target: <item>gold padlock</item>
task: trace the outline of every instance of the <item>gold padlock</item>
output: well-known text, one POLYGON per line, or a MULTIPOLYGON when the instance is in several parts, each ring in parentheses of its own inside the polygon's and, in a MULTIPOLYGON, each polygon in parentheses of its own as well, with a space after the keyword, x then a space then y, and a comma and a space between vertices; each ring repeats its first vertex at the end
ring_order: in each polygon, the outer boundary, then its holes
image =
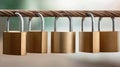
POLYGON ((79 51, 82 52, 99 52, 99 32, 95 32, 94 29, 94 24, 95 20, 93 14, 92 13, 88 13, 88 16, 89 14, 92 20, 92 32, 83 32, 83 26, 83 22, 85 18, 82 18, 81 25, 81 30, 82 32, 79 32, 79 47, 80 47, 79 51))
POLYGON ((71 32, 56 32, 56 23, 58 19, 58 17, 55 17, 55 19, 54 26, 55 24, 54 28, 54 32, 51 32, 51 52, 54 53, 75 53, 75 32, 72 32, 72 28, 71 19, 72 18, 68 17, 70 23, 69 24, 69 31, 71 32))
POLYGON ((10 20, 8 17, 7 21, 6 25, 7 23, 6 27, 6 31, 3 32, 3 54, 14 55, 26 55, 26 32, 23 32, 24 26, 24 22, 23 18, 21 14, 16 12, 15 14, 20 17, 21 21, 20 31, 9 31, 9 20, 10 20))
POLYGON ((29 31, 27 33, 27 52, 32 53, 47 53, 47 35, 48 33, 44 31, 44 17, 39 13, 36 14, 40 17, 41 21, 41 31, 31 31, 31 20, 32 18, 29 19, 29 31))
POLYGON ((107 31, 103 32, 105 31, 101 31, 100 30, 100 23, 101 19, 100 17, 99 21, 98 25, 99 23, 98 27, 99 25, 98 31, 100 31, 100 41, 100 52, 118 52, 118 33, 119 32, 115 31, 115 26, 114 28, 115 24, 115 21, 113 17, 112 19, 113 31, 107 31))

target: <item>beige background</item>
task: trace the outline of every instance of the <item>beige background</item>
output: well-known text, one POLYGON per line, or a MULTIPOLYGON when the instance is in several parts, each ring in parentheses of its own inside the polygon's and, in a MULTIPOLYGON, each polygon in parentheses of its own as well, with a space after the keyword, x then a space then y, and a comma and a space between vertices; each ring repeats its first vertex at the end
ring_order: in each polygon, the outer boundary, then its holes
MULTIPOLYGON (((79 67, 77 66, 82 67, 120 67, 120 63, 119 65, 120 59, 120 54, 119 52, 115 53, 82 53, 78 51, 78 32, 80 28, 80 22, 81 18, 73 18, 73 25, 74 31, 77 31, 77 35, 76 47, 76 53, 74 54, 51 54, 50 51, 50 32, 49 33, 48 45, 49 53, 47 54, 27 54, 27 56, 19 56, 3 55, 2 52, 2 32, 4 31, 5 27, 5 22, 6 18, 0 18, 0 52, 0 67, 79 67)), ((23 3, 23 8, 28 9, 35 9, 37 10, 39 5, 43 7, 40 7, 39 6, 40 9, 53 10, 88 10, 120 10, 120 0, 40 0, 36 1, 32 0, 25 0, 23 3), (41 2, 42 2, 42 4, 38 4, 41 2), (44 8, 43 6, 45 6, 44 8)), ((111 20, 110 18, 106 18, 102 20, 102 26, 101 30, 103 31, 107 30, 107 31, 111 30, 112 25, 110 24, 111 20)), ((66 22, 66 18, 62 18, 57 22, 61 22, 62 23, 58 23, 59 31, 66 31, 68 30, 67 26, 68 27, 66 22), (64 27, 61 27, 62 26, 64 27)), ((48 21, 46 21, 46 23, 49 22, 51 22, 51 24, 46 24, 46 30, 49 31, 53 31, 53 22, 54 18, 46 18, 48 21), (50 20, 48 19, 53 19, 51 20, 49 21, 50 20)), ((84 29, 86 31, 90 31, 91 29, 90 22, 90 18, 88 18, 85 20, 84 29)), ((119 31, 120 29, 120 18, 116 18, 116 30, 119 31)), ((94 23, 95 27, 94 27, 96 32, 97 30, 97 19, 99 18, 94 18, 96 19, 96 23, 94 23)), ((25 19, 26 21, 24 22, 27 22, 27 18, 25 19)), ((38 19, 35 19, 32 21, 36 20, 38 19)), ((27 25, 26 23, 25 25, 27 25)), ((34 24, 35 26, 35 23, 34 24)), ((11 26, 12 28, 12 25, 11 26)))

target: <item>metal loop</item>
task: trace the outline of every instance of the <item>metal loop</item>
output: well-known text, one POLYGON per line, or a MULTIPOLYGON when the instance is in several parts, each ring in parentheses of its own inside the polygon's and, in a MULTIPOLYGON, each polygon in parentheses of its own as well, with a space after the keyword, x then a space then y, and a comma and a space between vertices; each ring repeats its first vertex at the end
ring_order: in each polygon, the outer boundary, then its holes
MULTIPOLYGON (((72 24, 71 17, 70 16, 66 17, 69 19, 69 30, 71 33, 72 29, 72 24)), ((54 30, 56 33, 56 24, 59 17, 55 17, 54 24, 54 30)))
MULTIPOLYGON (((19 25, 20 29, 19 27, 21 33, 22 32, 24 31, 24 21, 22 15, 20 13, 16 12, 15 14, 20 18, 21 22, 19 25)), ((7 18, 6 27, 6 31, 9 32, 9 29, 10 17, 7 18)))
MULTIPOLYGON (((45 23, 43 15, 39 13, 35 14, 40 17, 41 21, 41 31, 44 31, 44 21, 45 23)), ((29 31, 31 31, 31 23, 32 17, 30 17, 29 20, 29 31)))
POLYGON ((91 18, 92 22, 92 33, 94 30, 94 21, 95 23, 94 15, 92 13, 88 13, 88 14, 91 18))
MULTIPOLYGON (((90 16, 92 20, 92 33, 94 30, 94 21, 95 23, 94 15, 92 13, 88 13, 89 17, 90 16)), ((82 18, 81 29, 82 33, 83 31, 83 23, 85 18, 82 18)))
POLYGON ((83 17, 81 21, 81 30, 83 33, 83 23, 85 19, 85 17, 83 17))
POLYGON ((100 17, 98 21, 98 31, 100 31, 100 23, 102 19, 102 17, 100 17))
MULTIPOLYGON (((114 33, 115 29, 115 22, 114 17, 111 17, 112 21, 112 30, 114 33)), ((98 31, 102 31, 100 29, 100 23, 102 19, 102 17, 100 17, 98 21, 98 31)))
POLYGON ((113 33, 115 30, 115 22, 114 17, 111 17, 112 21, 112 26, 113 24, 112 29, 113 33))

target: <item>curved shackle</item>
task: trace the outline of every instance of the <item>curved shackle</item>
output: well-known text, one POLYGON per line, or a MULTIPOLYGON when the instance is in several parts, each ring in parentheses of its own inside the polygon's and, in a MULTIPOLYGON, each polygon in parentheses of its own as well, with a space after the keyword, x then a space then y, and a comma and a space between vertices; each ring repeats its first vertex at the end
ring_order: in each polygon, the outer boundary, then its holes
MULTIPOLYGON (((91 18, 92 22, 92 33, 94 30, 94 21, 95 23, 94 15, 92 13, 88 13, 88 14, 91 18)), ((81 21, 81 30, 83 33, 83 23, 85 19, 85 17, 83 17, 81 21)))
MULTIPOLYGON (((71 17, 69 16, 67 17, 69 21, 69 30, 71 33, 72 29, 72 24, 71 17)), ((54 24, 54 31, 56 31, 56 24, 59 17, 55 17, 54 24)))
MULTIPOLYGON (((24 21, 22 15, 20 13, 16 12, 15 14, 19 17, 21 22, 19 22, 19 26, 20 32, 23 32, 24 30, 24 21)), ((10 21, 10 17, 7 18, 6 27, 6 31, 9 32, 9 27, 10 21)))
MULTIPOLYGON (((115 22, 114 17, 111 17, 112 21, 112 30, 114 33, 115 29, 115 22)), ((100 31, 100 23, 102 19, 102 17, 100 17, 98 21, 98 31, 100 31)))
MULTIPOLYGON (((35 14, 40 17, 41 23, 41 31, 44 31, 44 23, 45 23, 43 15, 39 13, 35 14)), ((31 31, 31 23, 32 17, 30 17, 29 20, 28 24, 29 22, 29 31, 31 31)))

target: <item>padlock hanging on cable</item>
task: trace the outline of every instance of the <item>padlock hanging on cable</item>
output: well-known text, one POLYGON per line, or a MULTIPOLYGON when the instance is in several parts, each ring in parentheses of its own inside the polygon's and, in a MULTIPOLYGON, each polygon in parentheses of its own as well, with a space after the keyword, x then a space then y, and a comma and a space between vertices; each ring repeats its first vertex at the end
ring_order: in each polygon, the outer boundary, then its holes
POLYGON ((118 38, 118 33, 119 32, 115 31, 115 22, 114 18, 110 18, 112 19, 112 26, 113 24, 112 28, 113 26, 112 31, 101 31, 100 28, 100 22, 102 18, 99 18, 98 27, 99 25, 98 30, 100 33, 100 52, 118 52, 118 41, 119 43, 118 38))
POLYGON ((92 24, 91 22, 92 26, 92 31, 90 32, 84 32, 83 29, 83 21, 85 20, 84 16, 82 19, 81 24, 81 32, 79 32, 79 51, 82 52, 92 52, 90 53, 95 52, 99 52, 99 32, 95 32, 94 29, 94 25, 95 21, 94 17, 92 13, 88 13, 89 17, 90 15, 92 22, 91 20, 92 24))
POLYGON ((27 52, 30 53, 47 53, 47 42, 48 32, 44 31, 44 17, 41 15, 43 14, 37 13, 37 16, 39 16, 41 20, 41 30, 42 31, 38 30, 31 31, 31 20, 32 18, 29 19, 29 31, 27 33, 27 52))
POLYGON ((20 26, 20 31, 9 31, 9 27, 10 19, 8 16, 6 26, 6 31, 3 32, 3 54, 14 55, 26 55, 26 32, 24 32, 24 22, 23 18, 21 14, 16 12, 15 14, 20 17, 21 22, 20 23, 19 28, 20 26))
POLYGON ((69 32, 57 32, 56 29, 56 25, 58 18, 59 17, 55 17, 54 28, 54 32, 51 32, 51 53, 75 53, 75 32, 72 32, 72 28, 71 19, 72 18, 68 17, 69 21, 69 32))

